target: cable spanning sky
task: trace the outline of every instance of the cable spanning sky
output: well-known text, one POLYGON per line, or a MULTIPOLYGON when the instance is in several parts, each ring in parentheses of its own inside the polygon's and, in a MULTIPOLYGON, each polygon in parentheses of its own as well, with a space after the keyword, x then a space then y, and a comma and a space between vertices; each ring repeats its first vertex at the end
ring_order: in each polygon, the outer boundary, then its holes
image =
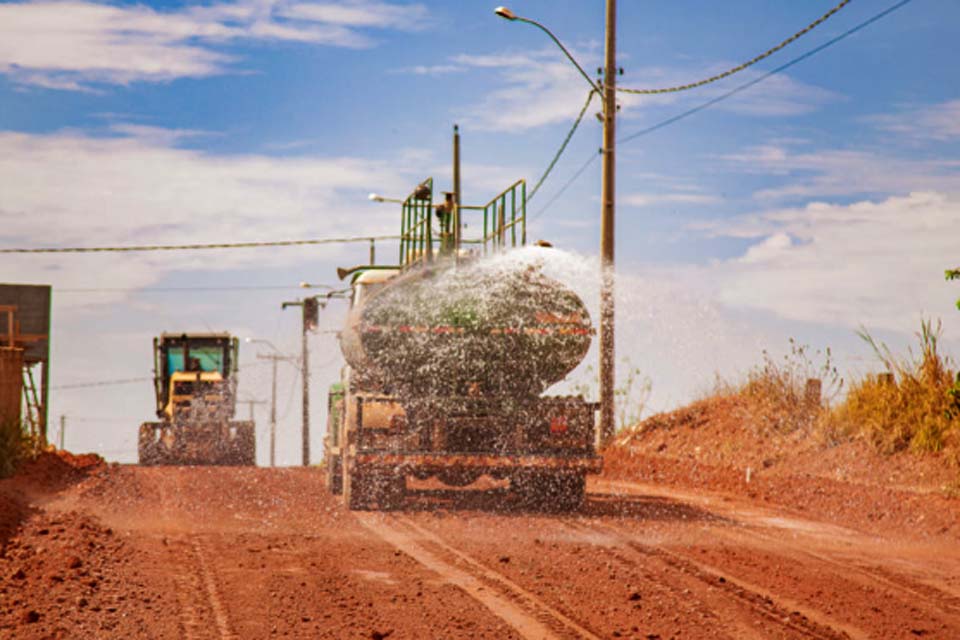
MULTIPOLYGON (((450 189, 451 127, 461 125, 464 203, 481 204, 520 177, 535 185, 583 106, 590 87, 542 32, 500 19, 485 2, 320 1, 74 2, 0 2, 0 248, 209 244, 396 235, 400 207, 368 200, 369 192, 400 198, 429 175, 440 190, 450 189)), ((876 368, 853 331, 863 325, 896 348, 908 345, 922 315, 943 319, 946 350, 960 357, 960 314, 953 307, 958 285, 944 281, 943 270, 960 265, 960 71, 954 63, 960 6, 949 0, 916 0, 832 46, 690 117, 623 143, 618 150, 617 264, 621 277, 619 354, 653 380, 652 409, 668 408, 702 391, 716 372, 733 377, 760 359, 760 350, 787 351, 789 338, 833 351, 847 372, 876 368)), ((369 247, 364 243, 186 252, 0 255, 2 281, 54 284, 53 377, 52 424, 67 415, 67 445, 133 460, 137 425, 153 415, 151 383, 74 387, 70 385, 150 376, 150 338, 163 331, 218 330, 269 340, 290 354, 298 351, 299 315, 280 304, 298 297, 298 282, 337 285, 335 268, 365 262, 369 247)), ((838 4, 836 0, 803 2, 643 0, 619 3, 618 45, 623 87, 670 87, 719 74, 773 47, 838 4)), ((599 247, 599 162, 592 163, 556 197, 601 144, 596 98, 534 202, 530 235, 590 260, 599 247)), ((619 138, 623 139, 708 102, 833 39, 896 3, 853 1, 802 38, 736 75, 684 93, 620 96, 619 138)), ((549 26, 591 74, 602 61, 603 2, 512 2, 511 10, 549 26)), ((311 337, 315 451, 323 434, 324 390, 342 365, 333 335, 311 337)), ((299 406, 295 366, 281 367, 279 460, 297 462, 299 406)), ((268 367, 241 371, 241 396, 266 400, 268 367)), ((336 329, 344 303, 330 302, 320 323, 336 329)), ((395 241, 377 242, 378 261, 395 261, 395 241)), ((262 345, 244 343, 242 359, 252 361, 262 345)), ((260 423, 266 423, 267 406, 255 405, 260 423)))

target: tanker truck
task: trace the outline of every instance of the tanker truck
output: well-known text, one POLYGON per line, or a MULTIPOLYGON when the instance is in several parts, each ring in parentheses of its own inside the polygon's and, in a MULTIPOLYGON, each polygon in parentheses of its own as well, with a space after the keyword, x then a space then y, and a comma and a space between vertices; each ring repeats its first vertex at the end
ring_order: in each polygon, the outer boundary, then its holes
POLYGON ((330 387, 325 452, 329 489, 342 494, 349 509, 393 508, 402 503, 408 476, 458 487, 469 485, 483 475, 507 481, 521 504, 567 510, 577 508, 584 499, 586 474, 600 472, 602 464, 595 447, 596 404, 577 396, 544 396, 545 389, 562 380, 585 358, 594 332, 587 309, 573 291, 543 273, 534 252, 552 249, 525 249, 526 260, 510 260, 508 251, 526 244, 524 184, 521 180, 484 207, 458 207, 449 198, 438 207, 432 207, 432 181, 427 180, 403 204, 399 265, 366 265, 340 271, 339 276, 351 278, 351 305, 339 342, 346 362, 339 382, 330 387), (483 234, 472 243, 462 237, 461 211, 483 212, 483 234))
POLYGON ((158 421, 144 423, 140 426, 138 444, 139 464, 146 465, 255 465, 255 426, 253 421, 233 421, 236 402, 238 339, 226 333, 164 333, 153 339, 154 363, 154 386, 158 421))

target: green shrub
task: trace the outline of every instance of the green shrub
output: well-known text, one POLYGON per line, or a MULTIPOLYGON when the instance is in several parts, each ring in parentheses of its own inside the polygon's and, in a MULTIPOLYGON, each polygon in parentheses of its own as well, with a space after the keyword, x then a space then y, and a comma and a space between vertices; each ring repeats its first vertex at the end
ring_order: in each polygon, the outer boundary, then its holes
POLYGON ((23 431, 19 422, 13 420, 0 423, 0 478, 9 476, 14 472, 19 462, 28 457, 32 449, 29 437, 23 431))

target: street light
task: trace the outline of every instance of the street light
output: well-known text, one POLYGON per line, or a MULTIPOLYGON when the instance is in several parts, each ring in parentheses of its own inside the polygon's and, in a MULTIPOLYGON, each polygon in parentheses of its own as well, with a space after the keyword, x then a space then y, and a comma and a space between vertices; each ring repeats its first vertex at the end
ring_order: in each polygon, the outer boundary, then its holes
POLYGON ((537 27, 549 36, 562 51, 571 63, 573 64, 588 83, 598 94, 602 95, 601 88, 595 83, 567 49, 553 33, 543 25, 536 21, 531 19, 518 16, 506 7, 500 6, 494 10, 495 14, 510 21, 515 21, 524 22, 537 27))
POLYGON ((404 200, 392 198, 385 197, 376 193, 371 193, 367 196, 369 200, 375 202, 387 202, 403 204, 404 200))
POLYGON ((607 443, 615 432, 614 412, 615 357, 614 348, 614 233, 615 211, 615 127, 616 105, 615 93, 616 67, 615 59, 616 31, 616 0, 606 0, 606 27, 604 71, 602 86, 596 85, 551 31, 536 21, 518 16, 506 7, 496 7, 495 14, 507 20, 525 22, 539 28, 553 40, 594 90, 601 94, 603 105, 603 124, 601 218, 601 308, 599 344, 600 357, 599 370, 601 443, 607 443))

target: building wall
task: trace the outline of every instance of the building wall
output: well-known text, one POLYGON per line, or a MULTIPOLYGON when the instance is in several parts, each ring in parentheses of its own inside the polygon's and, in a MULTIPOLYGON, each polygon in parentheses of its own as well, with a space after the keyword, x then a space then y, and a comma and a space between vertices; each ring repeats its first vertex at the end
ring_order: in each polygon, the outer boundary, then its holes
POLYGON ((11 421, 19 422, 21 418, 21 408, 23 375, 22 371, 23 363, 23 350, 18 348, 0 347, 0 423, 11 421))

